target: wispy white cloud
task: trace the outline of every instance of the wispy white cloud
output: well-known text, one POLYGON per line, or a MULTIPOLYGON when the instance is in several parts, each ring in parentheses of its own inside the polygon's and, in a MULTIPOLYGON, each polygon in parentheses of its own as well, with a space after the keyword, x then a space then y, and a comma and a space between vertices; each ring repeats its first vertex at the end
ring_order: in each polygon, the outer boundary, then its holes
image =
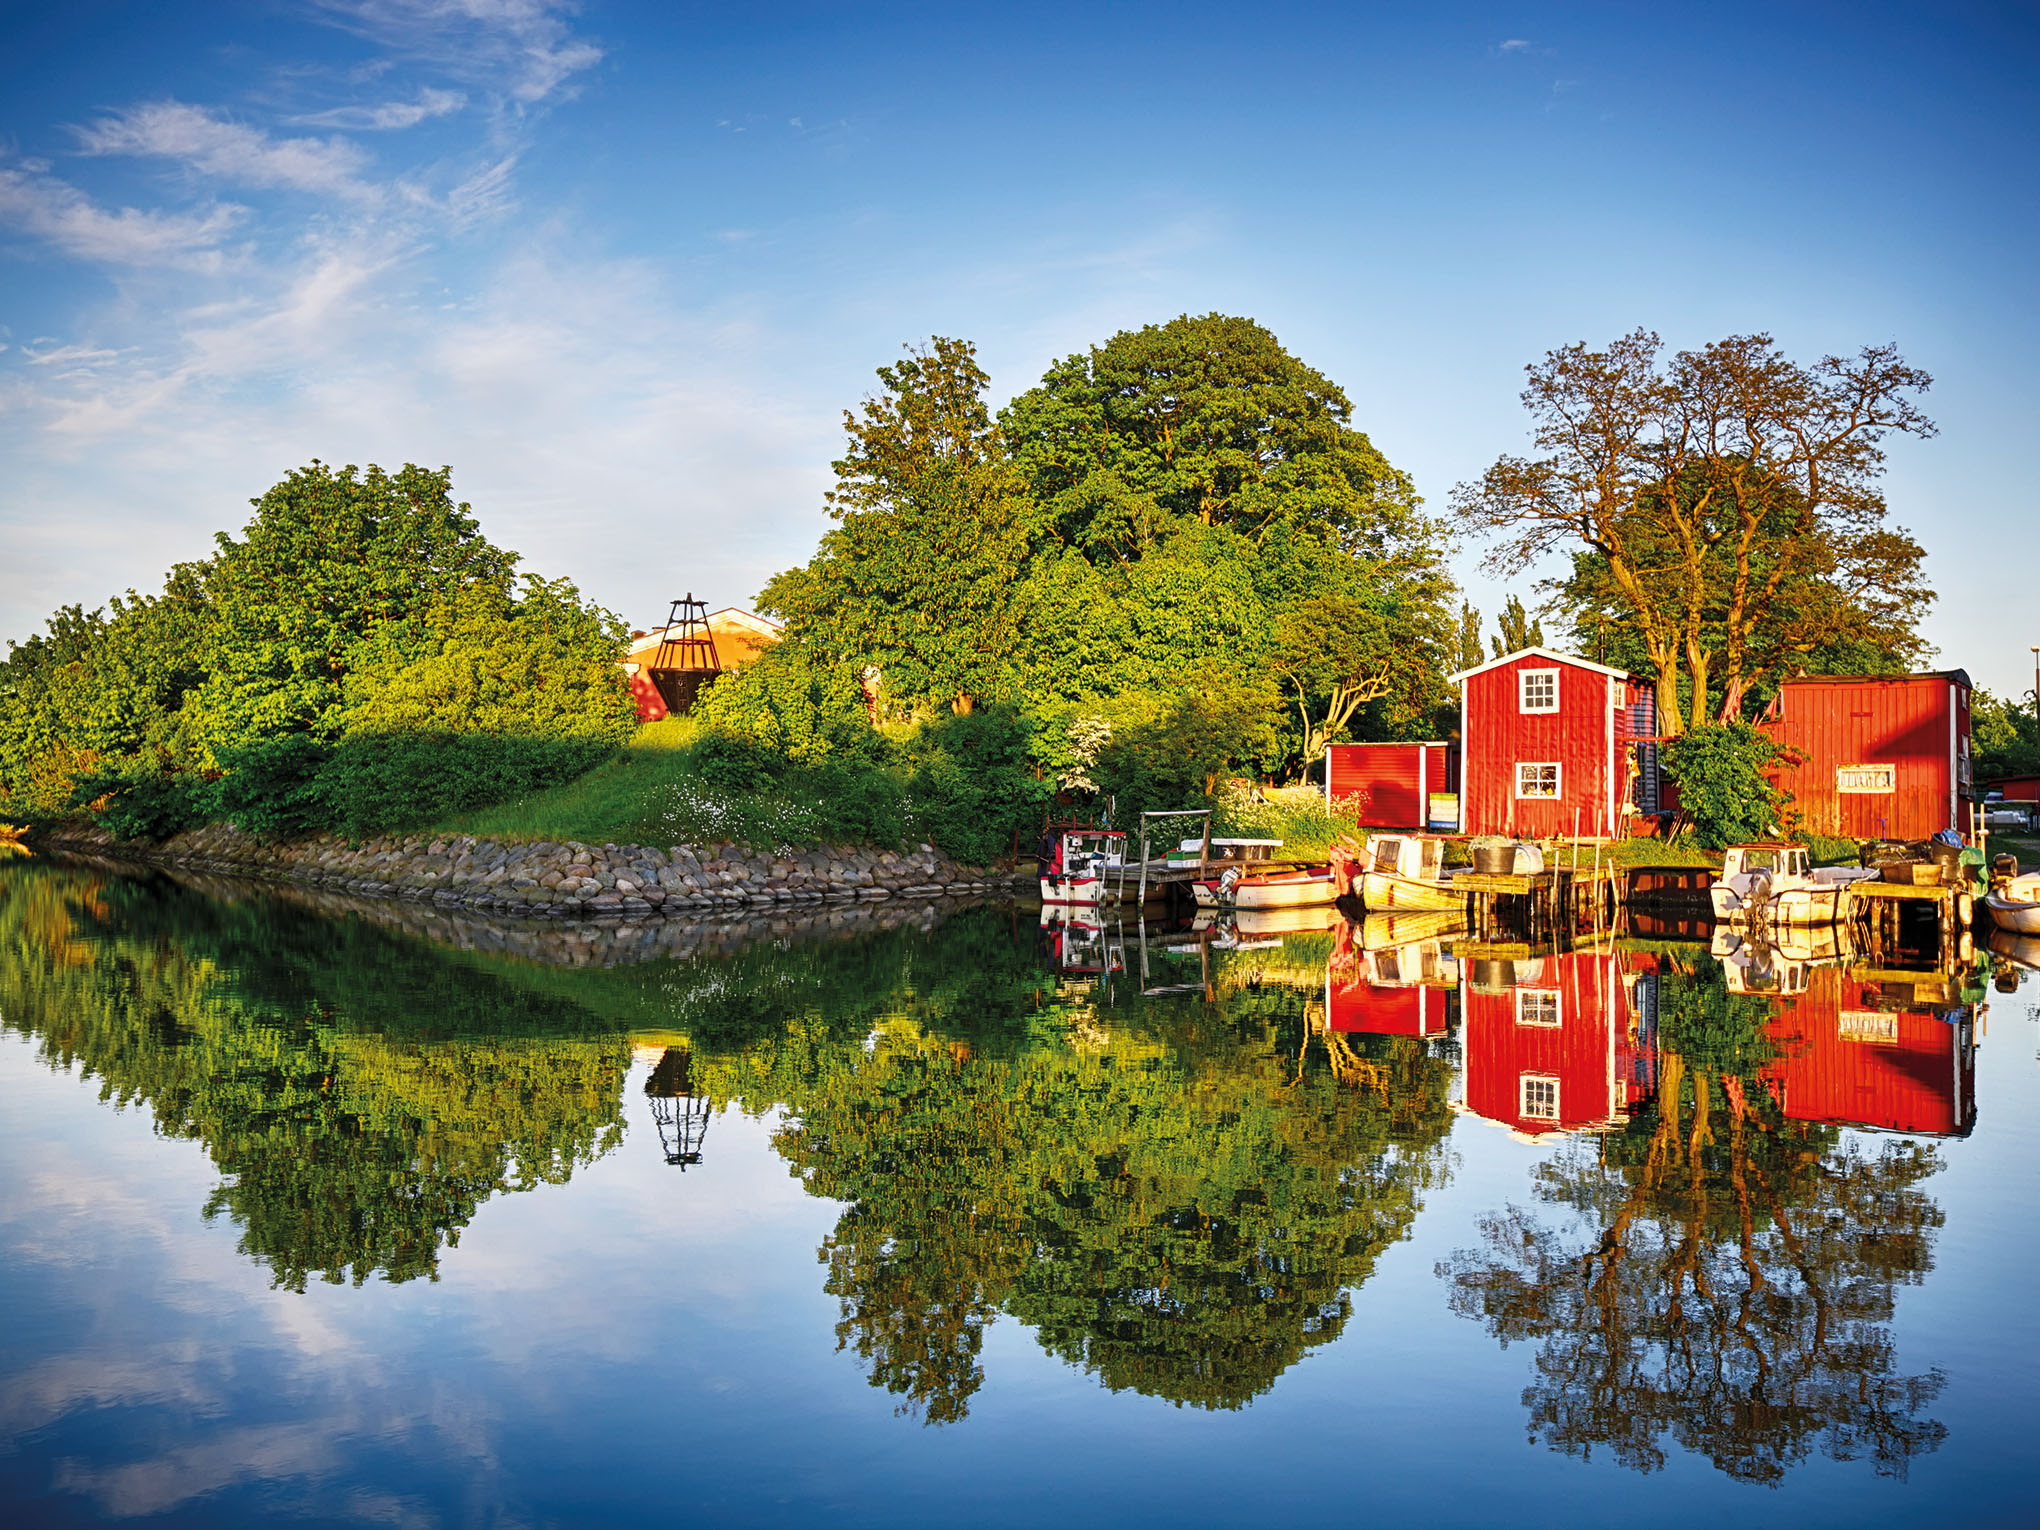
POLYGON ((386 131, 407 129, 425 120, 458 112, 468 103, 464 92, 427 87, 421 90, 414 100, 340 106, 319 112, 297 116, 290 120, 299 125, 354 131, 386 131))
POLYGON ((13 228, 52 245, 64 253, 90 261, 132 266, 165 266, 215 272, 223 265, 220 245, 244 219, 247 209, 230 203, 214 203, 191 213, 103 207, 77 188, 48 174, 0 167, 0 228, 13 228))
POLYGON ((254 188, 296 190, 367 200, 379 196, 379 189, 363 177, 370 159, 359 147, 342 138, 275 138, 259 129, 196 106, 164 100, 110 115, 75 131, 83 154, 98 156, 129 156, 175 160, 202 174, 254 188))
POLYGON ((316 12, 337 25, 418 59, 428 60, 451 76, 486 84, 529 106, 560 93, 574 76, 598 63, 604 55, 599 46, 574 36, 568 18, 577 8, 544 0, 311 0, 316 12))
POLYGON ((1532 45, 1527 39, 1517 38, 1512 38, 1502 41, 1497 47, 1497 51, 1507 53, 1527 51, 1532 45))

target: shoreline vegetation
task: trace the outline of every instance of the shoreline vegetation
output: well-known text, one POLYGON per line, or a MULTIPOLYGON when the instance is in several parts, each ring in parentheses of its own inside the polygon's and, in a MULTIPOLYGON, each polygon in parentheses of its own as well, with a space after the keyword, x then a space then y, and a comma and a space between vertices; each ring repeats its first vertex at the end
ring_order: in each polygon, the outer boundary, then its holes
MULTIPOLYGON (((1792 817, 1762 776, 1768 744, 1748 722, 1785 672, 1892 673, 1919 661, 1920 550, 1884 518, 1874 440, 1932 429, 1910 402, 1928 383, 1886 348, 1802 371, 1757 335, 1664 359, 1653 335, 1550 353, 1524 399, 1536 424, 1602 376, 1628 378, 1657 412, 1631 423, 1649 444, 1684 404, 1760 364, 1797 387, 1734 394, 1755 411, 1725 457, 1691 457, 1668 479, 1650 448, 1595 488, 1593 548, 1572 545, 1547 493, 1567 459, 1507 459, 1451 499, 1457 527, 1493 537, 1500 568, 1542 550, 1574 560, 1536 616, 1512 598, 1490 643, 1445 570, 1453 519, 1436 516, 1361 428, 1343 391, 1252 320, 1210 313, 1128 331, 1061 361, 996 414, 971 344, 937 336, 876 373, 881 388, 846 416, 815 555, 769 580, 757 603, 786 624, 784 639, 702 689, 690 717, 640 725, 620 665, 627 624, 487 539, 445 467, 294 469, 207 558, 173 567, 159 592, 64 608, 0 662, 0 818, 39 834, 172 846, 196 831, 249 847, 474 844, 684 847, 716 859, 728 845, 789 857, 936 853, 960 868, 1018 867, 1051 817, 1139 829, 1143 810, 1210 807, 1215 834, 1282 839, 1291 855, 1316 857, 1358 833, 1354 814, 1313 789, 1330 742, 1448 737, 1458 718, 1450 673, 1552 635, 1664 687, 1665 760, 1702 845, 1714 849, 1792 817), (1768 593, 1760 612, 1724 598, 1754 575, 1704 557, 1639 611, 1621 571, 1676 531, 1680 545, 1755 548, 1768 593), (1831 410, 1852 385, 1880 402, 1838 439, 1824 478, 1761 454, 1792 412, 1831 410), (1865 602, 1857 576, 1878 556, 1908 599, 1865 602), (1864 542, 1836 542, 1839 515, 1864 542)), ((1978 769, 2013 760, 2034 736, 2030 715, 1978 692, 1978 769)), ((1610 852, 1627 864, 1698 864, 1691 844, 1627 840, 1610 852)))

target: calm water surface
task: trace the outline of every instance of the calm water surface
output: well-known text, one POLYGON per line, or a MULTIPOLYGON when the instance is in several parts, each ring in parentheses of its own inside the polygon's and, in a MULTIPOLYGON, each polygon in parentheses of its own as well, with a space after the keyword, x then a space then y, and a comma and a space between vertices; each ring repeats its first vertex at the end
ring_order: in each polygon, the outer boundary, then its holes
POLYGON ((837 928, 586 933, 477 924, 65 863, 13 861, 0 866, 0 1481, 8 1523, 551 1525, 1567 1523, 2032 1524, 2040 1506, 2036 1027, 2010 967, 1902 976, 1677 942, 1604 939, 1568 953, 1477 952, 1422 926, 1101 941, 993 907, 837 928))

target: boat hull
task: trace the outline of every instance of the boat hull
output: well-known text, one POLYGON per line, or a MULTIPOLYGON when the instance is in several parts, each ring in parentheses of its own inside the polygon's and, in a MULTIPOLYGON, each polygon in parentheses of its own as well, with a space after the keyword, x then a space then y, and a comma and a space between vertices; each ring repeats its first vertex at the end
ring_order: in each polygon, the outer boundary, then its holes
POLYGON ((1104 898, 1105 882, 1102 877, 1072 878, 1042 877, 1040 881, 1040 894, 1043 905, 1074 906, 1095 906, 1104 898))
POLYGON ((1424 881, 1386 872, 1369 872, 1364 875, 1360 890, 1363 903, 1369 912, 1412 911, 1458 911, 1464 909, 1465 897, 1452 889, 1449 883, 1424 881))
POLYGON ((1201 908, 1229 907, 1241 910, 1272 910, 1327 905, 1336 901, 1337 890, 1329 870, 1317 872, 1262 878, 1241 876, 1228 890, 1219 878, 1190 883, 1194 898, 1201 908))
POLYGON ((1994 893, 1987 896, 1985 900, 1994 924, 2000 929, 2023 935, 2040 935, 2040 903, 2006 899, 1994 893))

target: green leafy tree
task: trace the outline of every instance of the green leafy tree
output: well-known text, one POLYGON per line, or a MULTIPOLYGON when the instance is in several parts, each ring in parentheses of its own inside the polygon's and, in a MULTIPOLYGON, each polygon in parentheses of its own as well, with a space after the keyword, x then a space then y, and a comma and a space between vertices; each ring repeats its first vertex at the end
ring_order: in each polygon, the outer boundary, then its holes
POLYGON ((1523 649, 1544 646, 1544 637, 1541 621, 1532 620, 1519 597, 1511 595, 1498 619, 1499 635, 1492 640, 1492 658, 1500 658, 1523 649))
POLYGON ((807 567, 776 575, 759 597, 764 609, 784 618, 795 635, 837 656, 876 669, 887 694, 912 709, 938 704, 966 713, 981 699, 1013 699, 1020 612, 1016 591, 1029 553, 1031 504, 1003 455, 983 395, 987 382, 969 343, 937 337, 902 363, 878 369, 884 393, 865 402, 860 416, 845 412, 846 454, 834 464, 838 486, 826 497, 837 523, 807 567))
POLYGON ((1662 767, 1679 792, 1680 814, 1692 824, 1702 844, 1711 849, 1764 838, 1776 830, 1788 797, 1767 778, 1766 769, 1785 756, 1782 748, 1752 725, 1739 721, 1693 727, 1664 747, 1662 767))
POLYGON ((2036 730, 2032 699, 2002 699, 1981 687, 1972 693, 1971 708, 1972 745, 1975 777, 1979 784, 2009 776, 2040 773, 2040 730, 2036 730))

